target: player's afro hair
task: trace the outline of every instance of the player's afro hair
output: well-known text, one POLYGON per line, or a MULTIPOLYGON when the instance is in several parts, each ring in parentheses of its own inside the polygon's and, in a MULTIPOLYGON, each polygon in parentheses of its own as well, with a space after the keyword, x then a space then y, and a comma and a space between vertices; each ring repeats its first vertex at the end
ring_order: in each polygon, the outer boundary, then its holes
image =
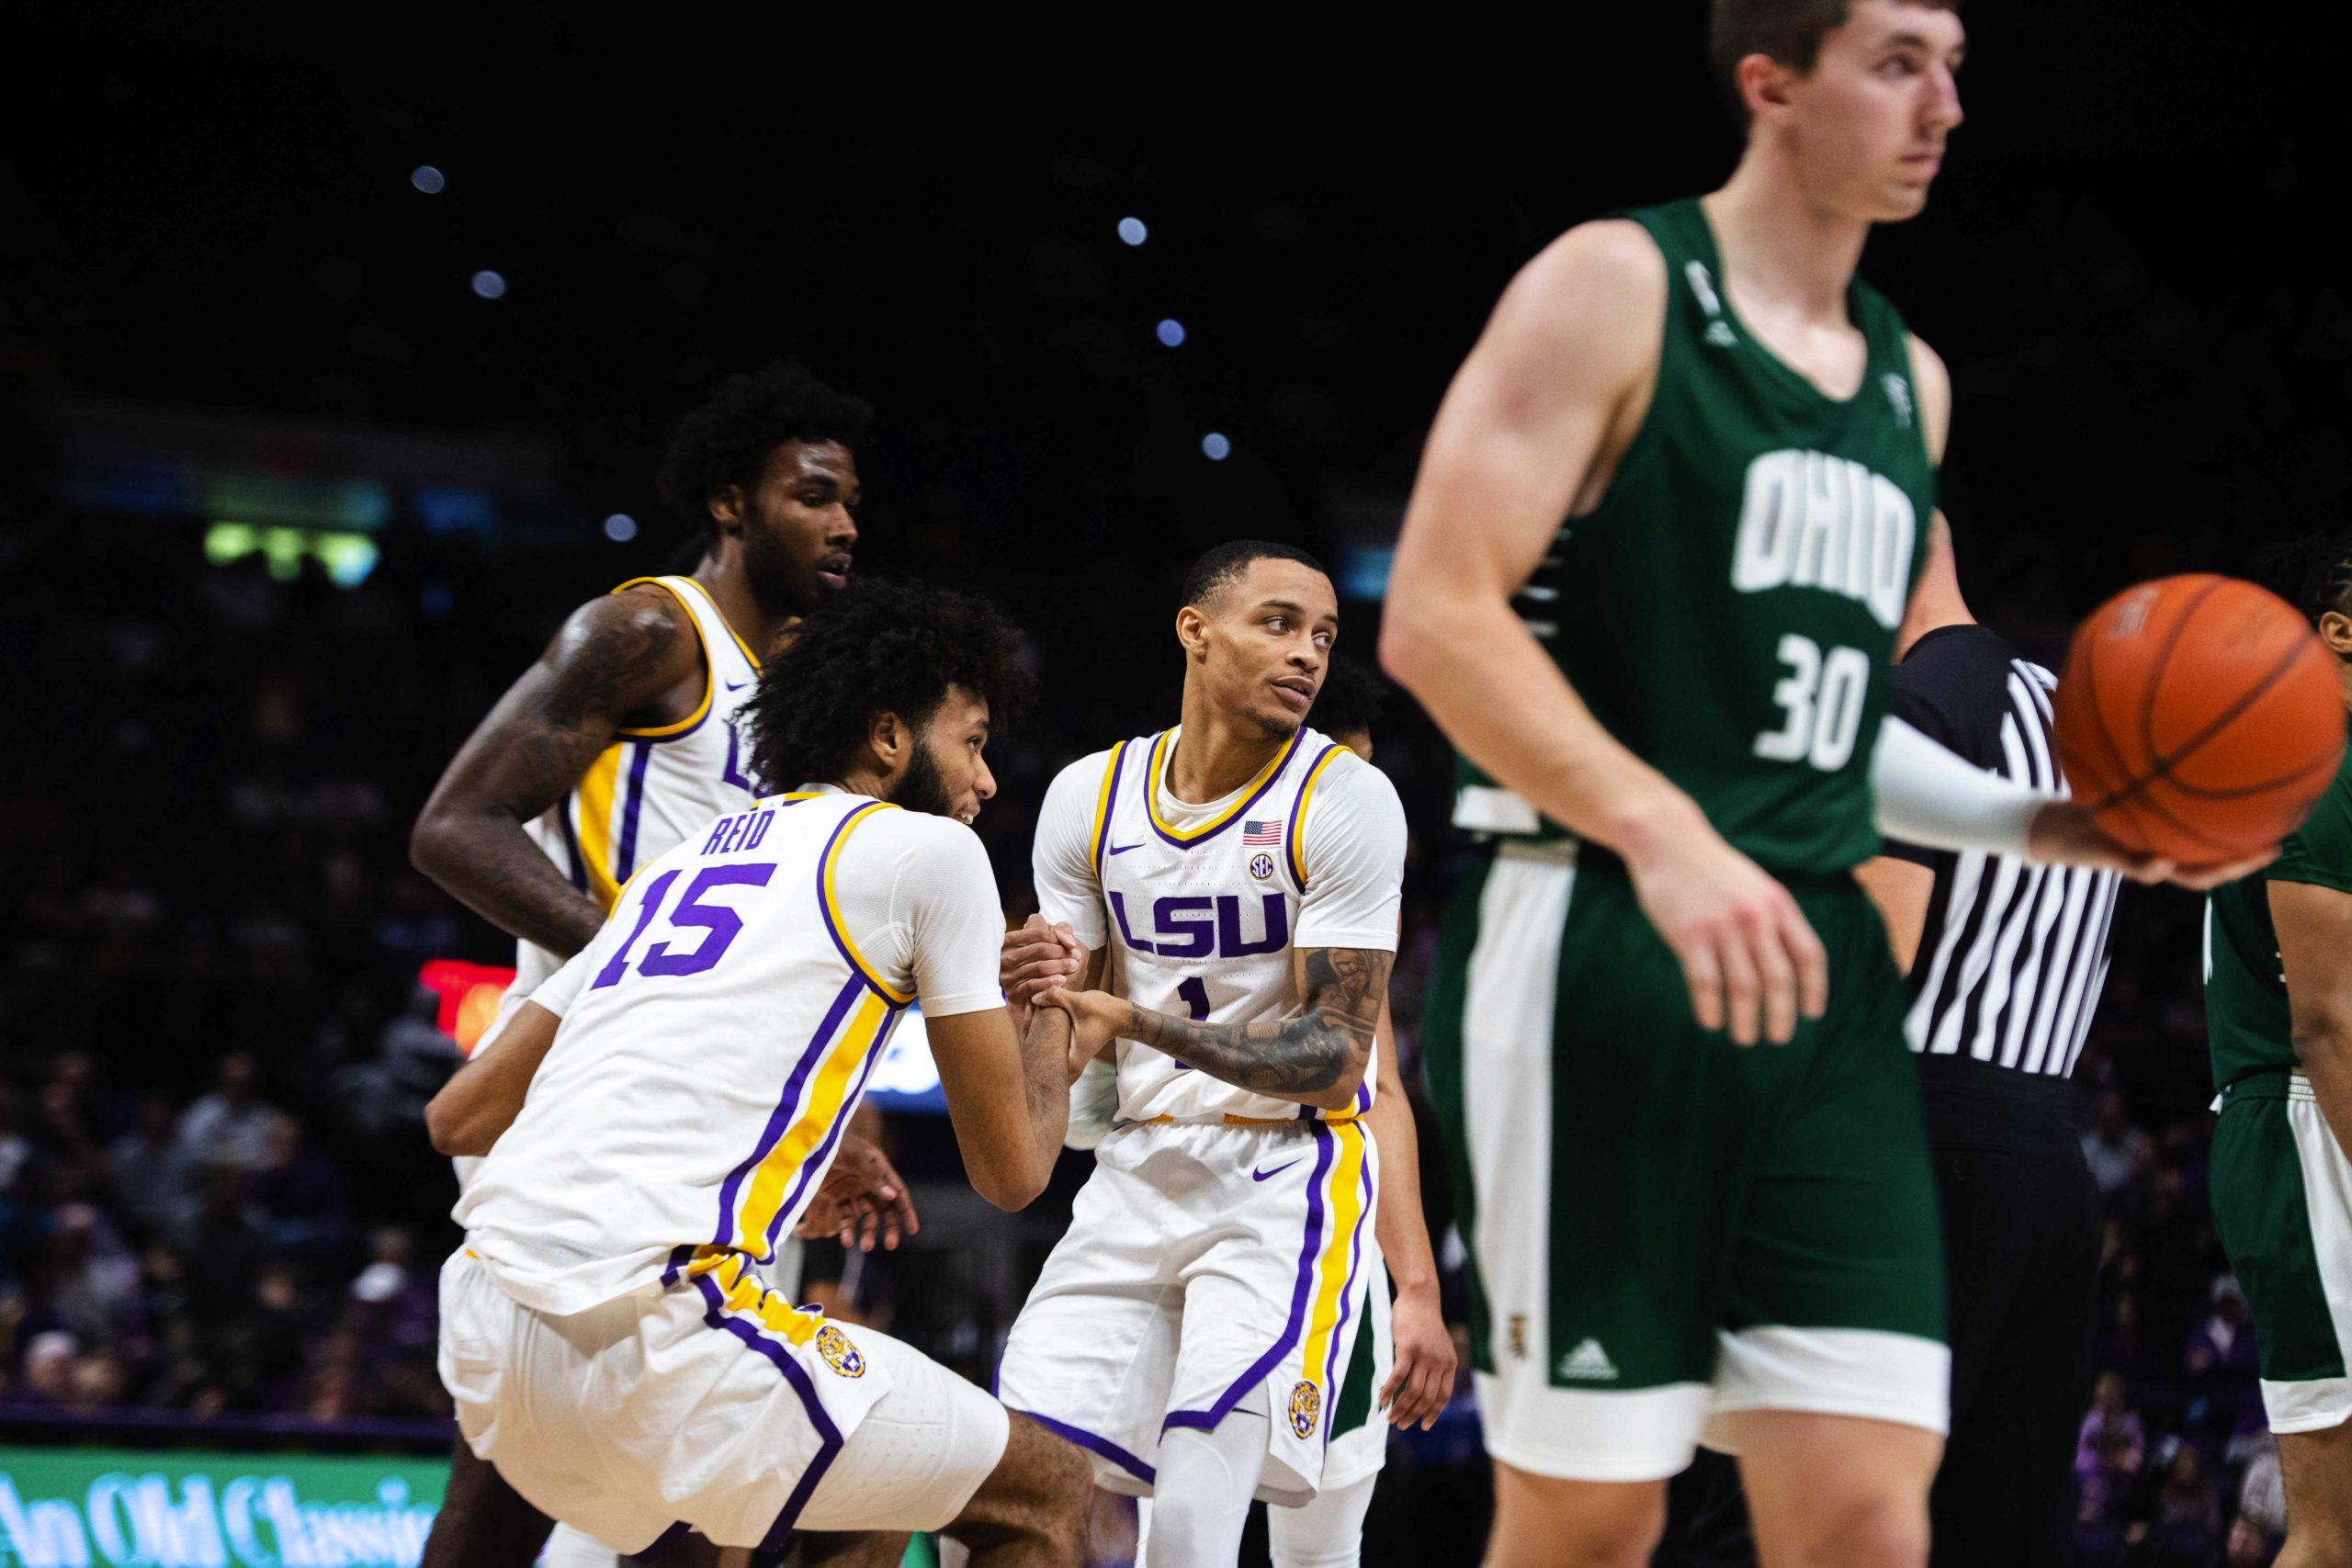
POLYGON ((1328 571, 1313 556, 1296 547, 1267 540, 1243 539, 1215 546, 1195 561, 1184 581, 1181 604, 1199 607, 1226 587, 1257 559, 1274 558, 1296 561, 1328 576, 1328 571))
POLYGON ((853 448, 865 436, 873 412, 865 401, 828 387, 795 360, 779 358, 754 374, 736 374, 721 381, 703 404, 680 418, 656 475, 657 489, 665 504, 685 524, 696 529, 716 529, 707 497, 730 484, 749 493, 757 483, 771 452, 786 442, 835 442, 853 448))
POLYGON ((805 782, 838 783, 877 716, 888 711, 919 729, 930 720, 952 685, 960 685, 988 703, 992 730, 1001 731, 1025 709, 1035 687, 1020 630, 991 604, 977 596, 923 583, 861 578, 798 621, 763 669, 758 690, 742 712, 754 776, 767 791, 788 790, 805 782))
POLYGON ((1334 652, 1308 720, 1319 731, 1333 736, 1371 731, 1378 720, 1387 695, 1387 687, 1381 678, 1366 662, 1334 652))

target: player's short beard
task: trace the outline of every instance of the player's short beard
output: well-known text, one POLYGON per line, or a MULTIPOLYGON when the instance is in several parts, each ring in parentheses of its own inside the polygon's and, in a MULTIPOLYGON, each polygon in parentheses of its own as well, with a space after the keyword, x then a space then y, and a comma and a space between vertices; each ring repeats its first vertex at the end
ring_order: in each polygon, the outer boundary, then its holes
POLYGON ((741 535, 741 556, 746 581, 763 609, 774 615, 801 615, 813 610, 822 594, 813 568, 794 562, 788 545, 755 517, 747 520, 741 535))
POLYGON ((954 802, 950 799, 941 769, 927 740, 918 737, 905 770, 887 798, 905 810, 944 816, 952 815, 954 802))

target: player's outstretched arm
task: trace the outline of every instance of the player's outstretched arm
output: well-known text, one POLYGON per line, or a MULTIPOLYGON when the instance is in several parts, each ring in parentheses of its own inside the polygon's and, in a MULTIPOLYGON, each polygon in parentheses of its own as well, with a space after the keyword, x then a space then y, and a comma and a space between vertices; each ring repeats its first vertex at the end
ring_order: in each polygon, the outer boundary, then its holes
POLYGON ((416 868, 476 912, 512 934, 567 957, 585 945, 605 919, 597 901, 575 887, 524 829, 572 790, 627 716, 643 712, 695 672, 702 654, 682 610, 667 592, 650 586, 594 600, 573 612, 537 661, 511 686, 450 761, 413 827, 410 858, 416 868))
POLYGON ((1699 1022, 1745 1043, 1792 1039, 1799 1011, 1816 1017, 1826 1003, 1826 953, 1786 890, 1722 840, 1690 797, 1607 733, 1513 611, 1510 601, 1539 563, 1565 518, 1599 497, 1610 464, 1638 425, 1655 378, 1668 287, 1661 254, 1637 224, 1615 220, 1581 226, 1554 243, 1514 279, 1443 400, 1422 459, 1392 573, 1380 649, 1383 662, 1470 760, 1551 818, 1623 858, 1645 912, 1682 964, 1699 1022))
POLYGON ((1392 1320, 1393 1373, 1377 1393, 1378 1405, 1396 1427, 1432 1426, 1451 1398, 1456 1372, 1456 1352, 1442 1316, 1436 1263, 1422 1206, 1417 1126, 1398 1068, 1390 1011, 1384 1000, 1377 1032, 1376 1093, 1364 1117, 1380 1151, 1380 1179, 1374 1231, 1396 1290, 1392 1320))
POLYGON ((2346 1158, 2352 1158, 2352 893, 2309 883, 2272 880, 2267 888, 2290 1005, 2291 1043, 2326 1122, 2346 1158))
POLYGON ((485 1040, 425 1107, 425 1122, 434 1149, 446 1156, 485 1156, 521 1111, 532 1079, 554 1041, 560 1020, 560 1015, 527 1000, 496 1034, 497 1050, 483 1049, 491 1043, 485 1040))
POLYGON ((1329 1110, 1345 1109, 1356 1095, 1371 1056, 1393 953, 1375 950, 1319 948, 1293 950, 1295 976, 1306 1010, 1288 1020, 1218 1025, 1172 1017, 1097 991, 1056 990, 1041 997, 1040 1018, 1051 1008, 1069 1014, 1075 1032, 1074 1055, 1090 1057, 1112 1039, 1124 1038, 1151 1046, 1215 1078, 1265 1096, 1329 1110))
POLYGON ((1017 1032, 1009 1009, 1003 1007, 925 1021, 968 1180, 982 1197, 1005 1211, 1020 1210, 1044 1191, 1059 1154, 1067 1124, 1069 1086, 1072 1078, 1069 1020, 1054 1009, 1036 1009, 1026 1030, 1017 1032))

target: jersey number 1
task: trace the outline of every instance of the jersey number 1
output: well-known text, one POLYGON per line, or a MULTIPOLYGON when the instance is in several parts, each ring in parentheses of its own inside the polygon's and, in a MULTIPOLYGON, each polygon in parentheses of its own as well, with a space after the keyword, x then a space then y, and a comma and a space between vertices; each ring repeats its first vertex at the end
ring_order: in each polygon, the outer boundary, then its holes
POLYGON ((1795 633, 1782 636, 1776 652, 1789 671, 1776 685, 1772 695, 1786 716, 1781 727, 1758 736, 1752 750, 1758 757, 1776 761, 1806 761, 1818 770, 1834 773, 1844 766, 1852 755, 1863 711, 1871 667, 1869 658, 1858 649, 1837 646, 1825 653, 1813 639, 1795 633))

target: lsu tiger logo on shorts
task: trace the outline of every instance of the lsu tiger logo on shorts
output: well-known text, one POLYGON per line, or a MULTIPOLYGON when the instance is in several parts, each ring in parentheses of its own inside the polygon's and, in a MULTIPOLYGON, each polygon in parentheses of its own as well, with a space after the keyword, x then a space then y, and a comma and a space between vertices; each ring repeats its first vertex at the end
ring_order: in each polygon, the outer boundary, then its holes
POLYGON ((1290 1423, 1296 1436, 1304 1439, 1313 1435, 1318 1422, 1322 1400, 1319 1389, 1314 1382, 1303 1380, 1295 1384, 1290 1395, 1288 1409, 1290 1423))
POLYGON ((844 1332, 831 1324, 827 1324, 818 1329, 813 1341, 815 1348, 834 1372, 847 1378, 863 1377, 867 1365, 861 1353, 844 1332))

